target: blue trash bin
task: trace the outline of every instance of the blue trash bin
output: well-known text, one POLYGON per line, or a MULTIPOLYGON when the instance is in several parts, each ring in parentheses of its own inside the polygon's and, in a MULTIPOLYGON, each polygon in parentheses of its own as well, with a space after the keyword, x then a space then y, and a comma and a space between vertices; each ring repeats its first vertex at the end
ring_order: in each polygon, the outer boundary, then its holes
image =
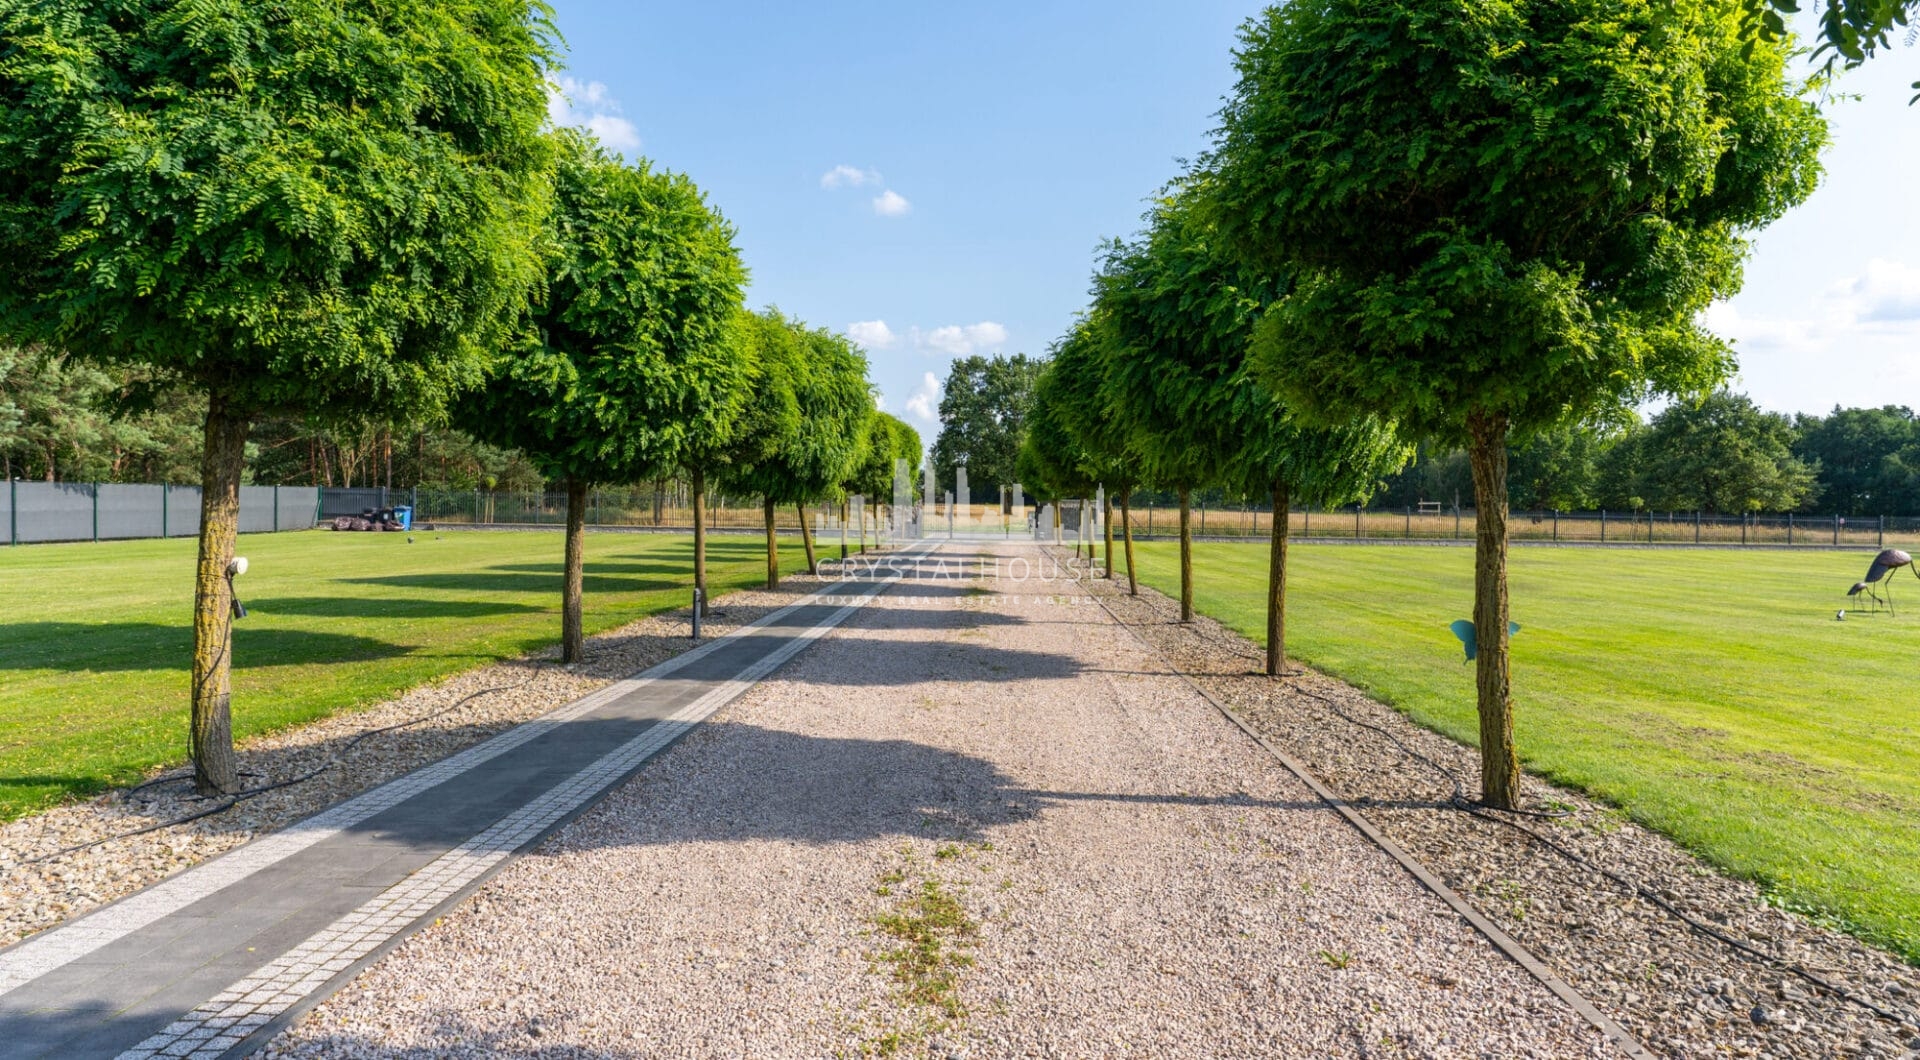
POLYGON ((392 509, 394 517, 399 523, 402 529, 410 531, 413 511, 410 506, 397 506, 392 509))

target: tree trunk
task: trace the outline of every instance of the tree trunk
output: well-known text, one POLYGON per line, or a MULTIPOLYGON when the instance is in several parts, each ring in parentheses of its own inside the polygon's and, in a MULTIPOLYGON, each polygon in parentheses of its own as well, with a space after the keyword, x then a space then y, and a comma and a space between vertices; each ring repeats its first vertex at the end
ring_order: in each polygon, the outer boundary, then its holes
POLYGON ((569 664, 581 661, 584 650, 583 616, 582 612, 585 514, 588 497, 588 484, 584 481, 570 476, 566 481, 567 503, 565 549, 565 570, 563 592, 563 618, 562 662, 569 664))
POLYGON ((1476 672, 1482 760, 1482 799, 1488 806, 1511 810, 1518 790, 1519 766, 1514 745, 1509 652, 1509 607, 1507 577, 1507 524, 1508 420, 1502 415, 1475 413, 1468 416, 1469 454, 1476 499, 1475 620, 1477 644, 1476 672))
POLYGON ((1112 516, 1113 504, 1111 495, 1103 492, 1103 523, 1105 576, 1108 580, 1112 580, 1113 552, 1112 516))
POLYGON ((796 511, 799 519, 808 572, 809 575, 817 576, 818 572, 816 552, 805 505, 796 502, 796 511))
POLYGON ((694 468, 691 473, 694 540, 694 585, 699 597, 702 617, 711 612, 711 603, 708 598, 706 578, 706 519, 703 468, 694 468))
POLYGON ((1180 622, 1191 623, 1193 615, 1192 563, 1191 556, 1191 517, 1190 488, 1182 487, 1179 491, 1179 528, 1180 590, 1180 622))
POLYGON ((1289 529, 1287 514, 1290 501, 1288 489, 1284 483, 1276 481, 1272 488, 1274 518, 1272 522, 1268 595, 1266 671, 1269 676, 1279 676, 1285 673, 1285 612, 1286 570, 1289 529))
POLYGON ((1120 499, 1122 516, 1122 531, 1125 561, 1129 571, 1129 595, 1138 596, 1138 584, 1134 558, 1134 545, 1131 533, 1130 510, 1130 488, 1122 491, 1120 499))
MULTIPOLYGON (((843 497, 840 525, 840 557, 843 562, 847 559, 849 554, 848 531, 846 524, 851 518, 852 511, 850 497, 843 497)), ((864 524, 861 531, 864 532, 864 524)))
POLYGON ((766 543, 767 581, 765 586, 769 589, 777 589, 779 584, 779 562, 775 520, 776 516, 776 508, 774 500, 770 497, 763 497, 763 503, 766 543))
POLYGON ((190 734, 197 790, 204 795, 230 794, 240 788, 233 748, 230 706, 231 682, 232 587, 226 573, 235 553, 239 501, 248 419, 217 393, 210 394, 205 422, 201 480, 202 502, 195 598, 190 734))

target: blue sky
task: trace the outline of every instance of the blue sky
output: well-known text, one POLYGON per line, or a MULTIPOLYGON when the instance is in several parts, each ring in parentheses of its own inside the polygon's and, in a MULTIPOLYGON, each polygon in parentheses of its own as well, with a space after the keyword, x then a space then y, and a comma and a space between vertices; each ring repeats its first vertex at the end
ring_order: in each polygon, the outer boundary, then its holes
MULTIPOLYGON (((595 128, 609 145, 691 175, 740 230, 739 243, 754 277, 749 299, 852 334, 867 347, 884 407, 932 435, 939 382, 955 354, 1044 351, 1083 305, 1097 243, 1135 230, 1146 198, 1203 147, 1230 77, 1235 28, 1261 5, 1217 0, 919 5, 841 2, 802 4, 678 4, 561 0, 556 13, 570 50, 561 118, 595 128)), ((1901 180, 1920 170, 1920 107, 1907 107, 1908 83, 1920 77, 1920 50, 1899 49, 1842 83, 1864 101, 1833 104, 1828 178, 1813 200, 1760 237, 1744 292, 1709 318, 1742 352, 1741 386, 1769 408, 1820 413, 1835 404, 1920 403, 1920 216, 1901 180)))

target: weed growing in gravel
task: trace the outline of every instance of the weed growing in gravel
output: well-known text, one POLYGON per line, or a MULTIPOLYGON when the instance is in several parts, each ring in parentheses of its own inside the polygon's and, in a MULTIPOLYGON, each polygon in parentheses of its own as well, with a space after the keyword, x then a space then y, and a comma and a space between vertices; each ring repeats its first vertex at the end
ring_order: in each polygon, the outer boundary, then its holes
POLYGON ((1332 951, 1322 949, 1318 952, 1322 960, 1331 968, 1338 970, 1346 969, 1353 961, 1353 956, 1348 950, 1332 951))
POLYGON ((973 964, 973 958, 958 947, 978 933, 978 927, 953 895, 937 880, 924 880, 918 892, 895 909, 874 918, 875 926, 901 944, 880 952, 875 960, 891 966, 891 972, 904 1000, 936 1010, 948 1018, 958 1018, 965 1013, 958 996, 958 973, 973 964))

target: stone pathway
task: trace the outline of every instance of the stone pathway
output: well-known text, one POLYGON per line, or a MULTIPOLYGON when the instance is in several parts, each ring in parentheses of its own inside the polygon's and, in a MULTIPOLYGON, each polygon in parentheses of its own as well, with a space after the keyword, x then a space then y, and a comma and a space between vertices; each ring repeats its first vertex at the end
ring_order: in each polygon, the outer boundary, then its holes
POLYGON ((782 611, 561 709, 64 925, 0 951, 0 1056, 61 1058, 243 1055, 438 913, 449 908, 514 856, 591 804, 653 756, 862 608, 893 581, 894 575, 884 568, 828 588, 782 611))
POLYGON ((415 934, 267 1046, 272 1057, 968 1057, 1592 1057, 1613 1055, 1611 1044, 1324 804, 1112 620, 1030 544, 945 544, 920 564, 921 579, 894 588, 493 879, 432 927, 415 934))

